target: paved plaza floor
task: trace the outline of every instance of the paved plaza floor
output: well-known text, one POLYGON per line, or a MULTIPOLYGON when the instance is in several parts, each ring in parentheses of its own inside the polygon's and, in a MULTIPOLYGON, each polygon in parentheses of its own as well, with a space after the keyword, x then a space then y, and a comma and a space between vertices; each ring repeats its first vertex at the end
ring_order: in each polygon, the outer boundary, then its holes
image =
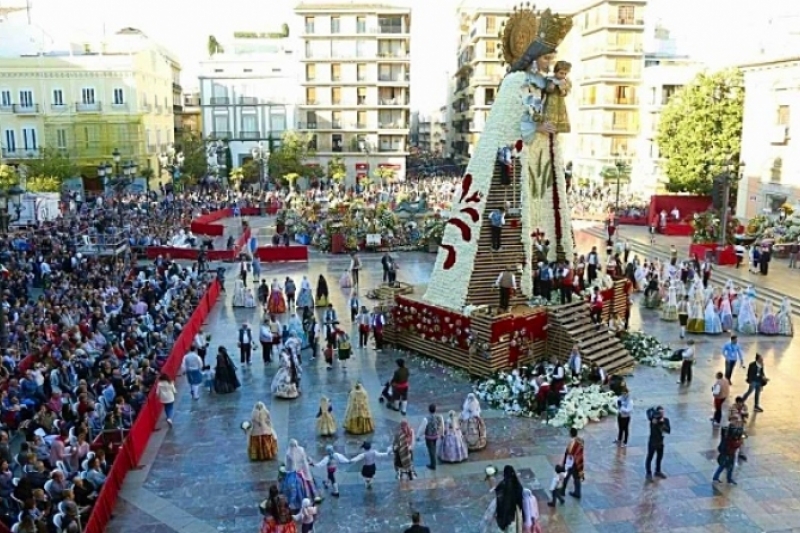
MULTIPOLYGON (((712 375, 722 367, 720 351, 725 337, 697 336, 698 361, 692 386, 680 388, 673 371, 639 366, 628 381, 635 404, 628 449, 618 449, 612 442, 617 434, 613 419, 590 425, 582 432, 586 442, 586 480, 581 501, 571 500, 554 511, 545 505, 547 485, 568 441, 567 430, 551 428, 536 419, 511 418, 490 410, 485 413, 490 445, 484 450, 470 455, 467 463, 440 466, 436 472, 427 471, 425 449, 418 447, 414 456, 419 479, 401 483, 395 479, 390 458, 380 463, 373 490, 365 490, 357 464, 340 467, 341 499, 325 498, 315 532, 320 533, 400 533, 408 526, 411 510, 419 510, 433 533, 480 533, 479 522, 491 498, 483 477, 486 465, 514 465, 539 500, 544 533, 765 532, 800 531, 800 432, 795 401, 799 402, 797 340, 757 337, 740 339, 749 362, 757 351, 765 356, 766 374, 772 378, 761 399, 765 412, 751 415, 746 450, 750 460, 735 473, 739 486, 712 485, 719 434, 710 425, 712 375), (664 468, 669 478, 646 484, 644 474, 647 435, 646 408, 663 405, 674 429, 667 438, 664 468)), ((349 457, 357 454, 364 439, 340 433, 328 440, 315 435, 315 421, 320 395, 331 397, 340 427, 350 387, 359 379, 369 392, 377 429, 368 437, 379 451, 389 446, 402 416, 378 405, 379 385, 391 375, 397 353, 358 349, 346 368, 326 371, 323 361, 306 362, 301 397, 293 401, 273 399, 268 388, 278 365, 263 365, 256 351, 252 367, 238 371, 243 387, 235 393, 222 396, 204 394, 199 401, 191 401, 184 379, 180 378, 174 428, 168 430, 164 422, 152 438, 140 469, 129 474, 108 532, 125 533, 256 533, 261 525, 257 506, 276 479, 280 461, 250 463, 240 422, 248 420, 255 401, 263 401, 271 411, 282 458, 290 438, 296 438, 313 458, 320 459, 327 443, 349 457)), ((472 385, 464 375, 424 359, 407 355, 412 376, 408 417, 415 428, 433 401, 444 411, 459 410, 472 385)), ((350 258, 313 253, 309 264, 264 265, 263 279, 308 276, 314 286, 320 273, 327 277, 334 304, 344 318, 349 292, 338 287, 338 281, 350 258)), ((237 328, 244 320, 254 324, 261 320, 261 310, 230 307, 233 276, 229 276, 227 296, 209 316, 207 331, 212 334, 211 353, 222 343, 238 362, 237 328)), ((635 304, 631 328, 644 329, 668 343, 678 344, 677 324, 660 321, 656 314, 635 304)), ((399 255, 401 281, 425 283, 432 269, 434 254, 404 253, 399 255)), ((366 291, 379 281, 380 254, 363 255, 362 288, 366 291)), ((735 370, 732 391, 738 395, 745 390, 744 370, 735 370)), ((598 237, 580 231, 577 236, 580 250, 599 242, 598 237)))

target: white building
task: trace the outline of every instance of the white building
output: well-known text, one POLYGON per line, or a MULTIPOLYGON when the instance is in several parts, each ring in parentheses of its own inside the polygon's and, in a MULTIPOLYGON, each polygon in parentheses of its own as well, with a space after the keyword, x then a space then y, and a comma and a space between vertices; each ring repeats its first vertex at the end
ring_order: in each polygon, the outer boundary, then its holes
POLYGON ((226 140, 231 151, 234 166, 239 166, 252 157, 251 150, 260 143, 273 150, 279 146, 283 132, 294 128, 296 121, 296 105, 301 94, 299 82, 300 63, 289 39, 271 37, 267 34, 241 32, 234 35, 234 42, 229 48, 234 52, 216 55, 201 63, 200 88, 203 138, 226 140))
POLYGON ((739 184, 736 211, 737 216, 749 219, 767 210, 775 211, 784 203, 795 205, 800 194, 800 145, 793 134, 800 131, 799 113, 800 105, 800 56, 766 59, 741 66, 744 73, 745 97, 742 136, 741 160, 744 164, 743 179, 739 184))
POLYGON ((686 58, 663 56, 653 54, 645 56, 645 67, 643 71, 640 90, 640 128, 636 141, 635 158, 632 162, 631 175, 631 186, 635 190, 653 194, 667 180, 661 165, 662 161, 656 141, 662 110, 672 97, 686 85, 692 81, 699 72, 703 70, 703 66, 686 58))

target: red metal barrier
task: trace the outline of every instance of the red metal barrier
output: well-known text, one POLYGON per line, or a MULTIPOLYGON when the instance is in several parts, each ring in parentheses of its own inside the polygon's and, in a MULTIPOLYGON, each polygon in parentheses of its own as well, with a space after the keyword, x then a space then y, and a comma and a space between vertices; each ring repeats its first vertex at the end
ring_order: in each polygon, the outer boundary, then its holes
POLYGON ((269 246, 267 247, 261 247, 256 250, 256 256, 263 262, 301 261, 308 262, 308 248, 305 246, 269 246))
MULTIPOLYGON (((224 226, 220 224, 216 224, 217 221, 234 216, 232 208, 227 208, 220 210, 214 211, 205 215, 201 215, 193 221, 190 226, 191 231, 196 234, 214 236, 222 236, 224 233, 224 226)), ((240 216, 259 216, 261 212, 259 207, 245 207, 240 210, 240 216)), ((277 208, 266 208, 268 214, 272 209, 277 213, 277 208)))
MULTIPOLYGON (((162 411, 162 405, 156 397, 155 388, 152 388, 146 402, 124 442, 120 453, 115 459, 108 476, 99 494, 84 533, 103 533, 110 519, 120 490, 127 474, 133 468, 137 468, 162 411)), ((176 341, 162 371, 174 379, 182 363, 183 356, 191 345, 192 340, 216 302, 220 292, 219 282, 215 280, 209 287, 176 341)))
MULTIPOLYGON (((199 249, 189 248, 161 247, 147 247, 145 250, 146 258, 153 260, 160 256, 167 257, 168 255, 171 259, 196 261, 199 255, 199 249)), ((232 261, 236 259, 241 251, 247 244, 250 238, 251 232, 249 228, 237 239, 234 250, 210 250, 206 251, 206 258, 210 261, 232 261)))

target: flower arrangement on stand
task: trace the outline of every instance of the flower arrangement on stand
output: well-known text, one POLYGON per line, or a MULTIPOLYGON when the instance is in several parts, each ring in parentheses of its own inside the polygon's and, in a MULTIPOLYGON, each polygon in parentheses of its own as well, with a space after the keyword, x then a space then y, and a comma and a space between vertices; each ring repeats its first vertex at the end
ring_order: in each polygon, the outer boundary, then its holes
POLYGON ((662 343, 654 336, 641 332, 634 332, 630 333, 625 333, 621 338, 621 342, 635 360, 640 364, 655 367, 661 367, 669 369, 679 369, 681 365, 680 359, 675 360, 674 352, 670 346, 662 343))
POLYGON ((536 404, 536 396, 532 383, 534 379, 525 377, 533 374, 532 367, 522 366, 518 369, 498 372, 489 378, 478 382, 475 387, 476 396, 491 408, 501 410, 509 415, 516 416, 531 417, 535 416, 536 404))
MULTIPOLYGON (((690 223, 693 229, 692 238, 692 242, 698 244, 715 243, 719 242, 721 227, 721 217, 719 212, 715 210, 709 210, 702 213, 694 213, 693 219, 690 223)), ((736 217, 730 216, 727 217, 726 244, 734 244, 735 240, 735 236, 740 224, 736 217)))

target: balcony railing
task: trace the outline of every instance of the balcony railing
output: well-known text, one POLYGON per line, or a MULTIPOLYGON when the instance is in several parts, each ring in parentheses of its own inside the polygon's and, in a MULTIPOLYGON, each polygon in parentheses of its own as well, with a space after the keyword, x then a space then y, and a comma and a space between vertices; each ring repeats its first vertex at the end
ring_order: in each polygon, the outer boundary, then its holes
POLYGON ((384 50, 380 50, 377 54, 377 58, 407 58, 411 55, 407 52, 402 50, 390 50, 388 51, 384 50))
POLYGON ((366 105, 367 101, 367 98, 365 97, 358 97, 357 100, 357 105, 366 105))
POLYGON ((20 104, 13 104, 13 112, 17 114, 39 114, 39 104, 26 104, 28 105, 20 104))
POLYGON ((84 102, 76 103, 76 111, 80 113, 97 113, 102 111, 102 107, 101 102, 96 102, 88 103, 84 102))
POLYGON ((116 102, 111 104, 112 111, 113 110, 127 110, 128 108, 128 104, 124 102, 116 102))
POLYGON ((240 131, 238 138, 246 140, 256 140, 261 139, 261 135, 260 131, 244 131, 240 131))
POLYGON ((238 102, 241 105, 255 105, 259 103, 258 99, 257 97, 247 96, 243 96, 239 97, 238 102))
POLYGON ((333 129, 338 130, 343 128, 342 123, 341 121, 332 121, 331 124, 331 129, 333 129))
POLYGON ((640 69, 622 70, 624 69, 608 69, 604 70, 588 71, 585 76, 587 78, 622 78, 626 79, 633 78, 640 78, 642 73, 640 69))
POLYGON ((379 98, 379 104, 381 105, 396 106, 400 106, 409 105, 409 100, 402 98, 379 98))
POLYGON ((402 26, 400 27, 392 25, 391 26, 383 25, 379 25, 378 30, 380 34, 400 34, 404 33, 402 26))
POLYGON ((317 105, 319 104, 318 100, 314 99, 306 99, 305 105, 317 105))
POLYGON ((142 111, 146 112, 150 112, 152 110, 152 106, 148 103, 142 103, 141 106, 142 111))
POLYGON ((179 93, 182 92, 182 87, 179 83, 175 82, 172 83, 173 92, 179 93))
POLYGON ((13 105, 11 104, 6 105, 2 104, 0 104, 0 112, 9 112, 9 113, 13 111, 13 105))
POLYGON ((230 103, 230 98, 228 97, 211 97, 210 100, 210 105, 229 105, 230 103))
POLYGON ((401 75, 383 75, 379 74, 378 81, 385 82, 405 82, 409 81, 409 74, 404 75, 400 74, 401 75))
POLYGON ((305 123, 302 122, 298 123, 298 128, 301 129, 313 130, 318 128, 316 127, 318 127, 316 122, 307 122, 305 123))
POLYGON ((160 106, 159 105, 155 106, 155 113, 158 114, 162 114, 163 110, 164 109, 160 106))
POLYGON ((229 131, 212 131, 211 136, 209 136, 213 139, 227 139, 231 137, 231 132, 229 131))
POLYGON ((405 150, 403 146, 389 146, 383 145, 378 147, 378 152, 387 153, 400 152, 404 152, 405 150))
POLYGON ((384 121, 386 122, 381 121, 379 124, 379 129, 407 129, 409 125, 405 122, 399 121, 384 121))
POLYGON ((357 123, 356 126, 357 129, 367 129, 370 127, 366 124, 368 123, 357 123))
POLYGON ((65 111, 67 110, 67 106, 65 104, 61 103, 62 104, 51 104, 50 107, 52 111, 65 111))

